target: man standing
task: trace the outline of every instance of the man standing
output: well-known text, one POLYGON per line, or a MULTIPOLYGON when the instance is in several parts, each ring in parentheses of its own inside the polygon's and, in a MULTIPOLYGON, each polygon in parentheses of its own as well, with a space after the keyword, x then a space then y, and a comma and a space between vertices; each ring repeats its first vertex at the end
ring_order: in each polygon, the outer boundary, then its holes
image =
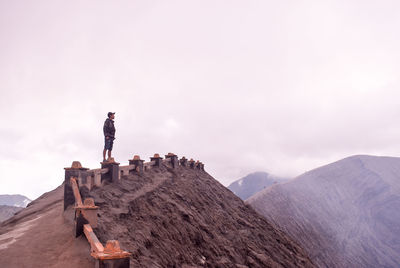
POLYGON ((114 123, 113 119, 115 118, 115 113, 111 112, 108 113, 108 117, 105 121, 103 129, 104 134, 105 138, 105 144, 103 152, 103 162, 106 162, 106 152, 108 149, 108 159, 112 158, 111 157, 111 153, 113 146, 113 142, 115 138, 115 130, 114 123))

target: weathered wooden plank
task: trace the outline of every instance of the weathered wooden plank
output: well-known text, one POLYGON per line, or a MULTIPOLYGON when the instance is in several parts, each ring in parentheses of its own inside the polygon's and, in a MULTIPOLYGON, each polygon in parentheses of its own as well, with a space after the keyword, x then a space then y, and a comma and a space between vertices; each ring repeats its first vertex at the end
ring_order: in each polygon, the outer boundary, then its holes
POLYGON ((97 237, 94 233, 92 227, 91 228, 90 224, 85 224, 84 227, 84 233, 91 246, 91 251, 97 253, 102 253, 104 252, 104 248, 100 241, 99 241, 97 237))
POLYGON ((152 166, 156 164, 156 161, 149 161, 151 162, 146 162, 142 165, 147 166, 152 166))
POLYGON ((88 171, 92 173, 95 175, 100 174, 105 174, 110 170, 107 168, 102 168, 98 169, 93 169, 88 171))
POLYGON ((70 180, 74 195, 76 204, 77 206, 81 206, 83 205, 80 193, 79 192, 78 184, 77 183, 77 179, 73 177, 71 177, 70 180))

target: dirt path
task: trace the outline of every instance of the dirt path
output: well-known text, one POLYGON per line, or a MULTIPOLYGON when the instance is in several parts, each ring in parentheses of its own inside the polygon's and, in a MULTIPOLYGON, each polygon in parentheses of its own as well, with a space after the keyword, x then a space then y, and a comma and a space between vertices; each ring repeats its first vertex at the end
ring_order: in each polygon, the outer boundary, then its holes
POLYGON ((154 177, 152 183, 146 184, 142 187, 136 191, 131 194, 129 193, 128 192, 127 197, 131 200, 133 200, 138 198, 144 195, 149 192, 150 192, 154 190, 158 187, 169 178, 165 176, 156 176, 158 177, 154 177))
POLYGON ((22 223, 17 225, 16 229, 13 230, 0 235, 0 250, 6 249, 11 245, 16 242, 19 237, 23 236, 26 232, 30 230, 30 229, 38 219, 39 219, 43 216, 38 216, 38 217, 28 221, 22 223))
POLYGON ((75 238, 72 233, 72 225, 64 220, 63 213, 62 200, 60 197, 60 190, 55 190, 37 202, 15 217, 11 221, 0 227, 0 267, 15 268, 30 268, 37 267, 56 268, 69 267, 90 268, 94 267, 94 263, 93 259, 90 255, 90 246, 84 237, 75 238))

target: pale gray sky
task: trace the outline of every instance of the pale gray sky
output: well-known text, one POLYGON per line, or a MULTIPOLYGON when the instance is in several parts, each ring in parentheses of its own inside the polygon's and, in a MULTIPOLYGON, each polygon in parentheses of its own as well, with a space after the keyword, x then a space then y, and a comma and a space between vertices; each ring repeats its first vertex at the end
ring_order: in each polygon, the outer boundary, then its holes
POLYGON ((264 170, 280 176, 294 176, 316 167, 353 154, 400 155, 400 111, 399 107, 400 35, 400 1, 284 1, 215 1, 172 0, 168 1, 54 1, 12 1, 0 0, 0 111, 2 115, 0 130, 0 193, 21 193, 33 198, 62 184, 64 168, 76 159, 89 168, 99 167, 103 145, 102 126, 108 111, 115 111, 117 134, 114 150, 115 158, 124 165, 136 153, 146 159, 155 153, 164 154, 170 152, 204 161, 208 172, 225 185, 253 171, 264 170))

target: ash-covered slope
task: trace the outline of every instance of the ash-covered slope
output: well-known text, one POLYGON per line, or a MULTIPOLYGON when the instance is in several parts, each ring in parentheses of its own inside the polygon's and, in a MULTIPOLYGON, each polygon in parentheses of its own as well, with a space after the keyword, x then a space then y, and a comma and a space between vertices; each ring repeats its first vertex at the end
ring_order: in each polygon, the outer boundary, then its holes
POLYGON ((243 200, 245 200, 260 191, 276 183, 280 183, 288 180, 289 179, 277 177, 265 172, 254 172, 240 179, 235 181, 228 186, 228 190, 229 189, 243 200))
POLYGON ((400 267, 400 158, 389 157, 353 156, 306 173, 289 182, 273 186, 251 197, 247 202, 268 219, 279 226, 300 243, 315 263, 321 267, 400 267))
MULTIPOLYGON (((55 268, 68 268, 72 267, 87 268, 94 268, 94 263, 93 258, 89 255, 90 247, 88 243, 84 237, 75 238, 72 233, 73 227, 72 223, 65 220, 63 216, 63 185, 56 189, 43 195, 29 204, 28 207, 19 212, 11 218, 0 224, 0 267, 9 268, 34 268, 38 267, 55 268)), ((73 215, 70 215, 69 219, 73 220, 73 215)))
POLYGON ((158 169, 153 169, 140 174, 134 174, 123 177, 119 184, 109 184, 90 192, 99 207, 99 228, 95 231, 102 243, 109 239, 118 239, 122 248, 133 253, 131 261, 131 267, 288 267, 314 267, 302 249, 282 232, 276 229, 240 199, 205 172, 179 166, 175 169, 171 169, 164 166, 158 169))

